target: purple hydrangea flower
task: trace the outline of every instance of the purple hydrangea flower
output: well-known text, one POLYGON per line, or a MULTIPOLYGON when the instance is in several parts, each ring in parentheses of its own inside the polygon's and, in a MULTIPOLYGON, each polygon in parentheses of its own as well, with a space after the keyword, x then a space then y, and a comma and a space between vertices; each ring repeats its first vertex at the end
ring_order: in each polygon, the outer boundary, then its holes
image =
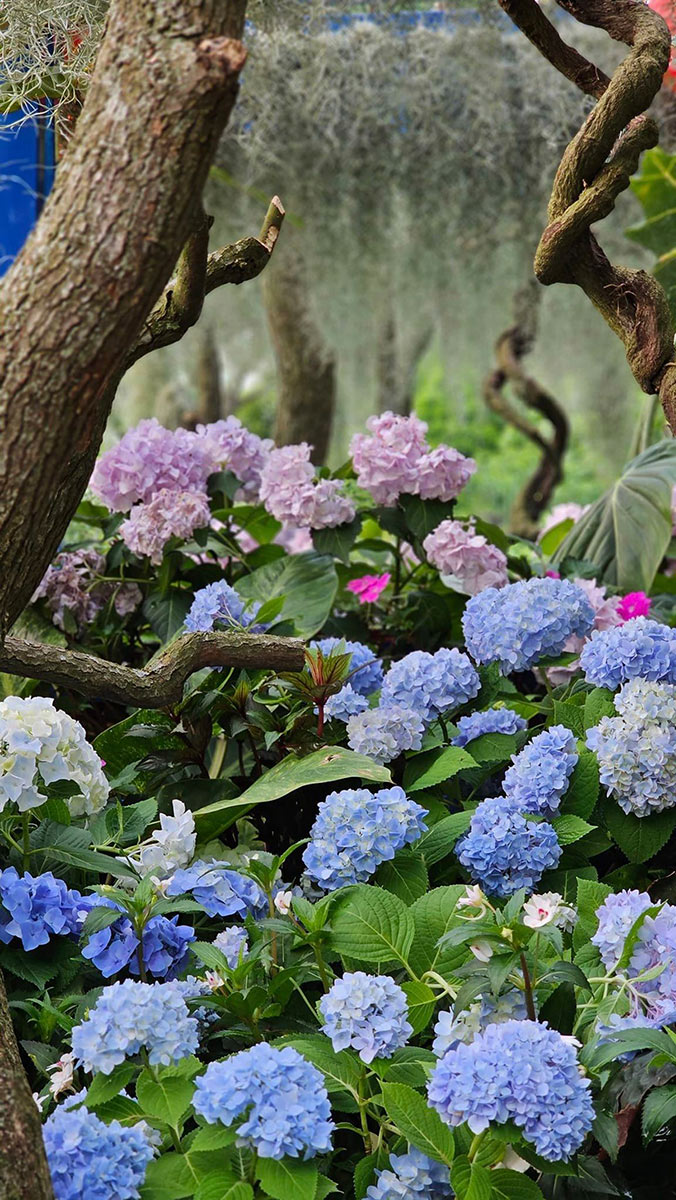
POLYGON ((21 877, 13 866, 0 871, 0 941, 7 943, 18 937, 25 951, 30 951, 49 942, 52 935, 68 935, 77 930, 79 893, 68 889, 65 883, 50 872, 34 876, 26 871, 21 877))
POLYGON ((442 648, 433 654, 423 651, 413 651, 391 666, 384 678, 380 703, 383 708, 393 705, 400 705, 417 711, 425 722, 429 722, 437 716, 462 705, 477 695, 480 688, 479 676, 467 655, 454 648, 442 648))
POLYGON ((425 728, 423 718, 418 711, 400 704, 393 703, 383 707, 369 708, 348 718, 347 723, 348 744, 350 748, 380 763, 390 762, 405 750, 417 750, 421 749, 425 728))
POLYGON ((206 492, 207 477, 218 467, 208 442, 194 433, 182 428, 172 431, 165 428, 153 417, 142 421, 123 436, 116 446, 102 455, 96 464, 90 483, 93 492, 110 510, 126 512, 139 501, 147 502, 164 489, 174 492, 181 491, 206 492))
POLYGON ((69 617, 79 631, 92 623, 112 597, 115 609, 119 616, 124 616, 135 610, 142 600, 142 593, 136 584, 122 582, 118 585, 100 578, 105 573, 106 561, 103 555, 93 548, 70 552, 63 552, 57 555, 45 574, 33 597, 33 601, 44 598, 52 614, 53 623, 62 630, 66 630, 69 617))
POLYGON ((676 630, 646 617, 637 617, 620 625, 594 633, 583 648, 580 657, 581 666, 587 681, 596 685, 614 690, 628 680, 638 677, 648 680, 676 684, 676 630))
POLYGON ((545 822, 527 821, 503 796, 482 801, 473 814, 468 832, 459 842, 456 849, 458 860, 487 893, 502 898, 510 896, 521 888, 531 891, 545 872, 556 867, 562 852, 553 827, 545 822))
POLYGON ((116 1120, 106 1123, 84 1107, 74 1108, 62 1105, 51 1114, 45 1123, 43 1133, 48 1164, 56 1200, 138 1200, 148 1164, 156 1153, 148 1136, 149 1128, 142 1123, 126 1127, 116 1120))
POLYGON ((459 520, 445 520, 424 539, 423 547, 430 563, 438 568, 444 582, 456 581, 463 592, 472 596, 489 587, 503 587, 508 583, 507 560, 503 552, 477 533, 473 524, 468 527, 459 520))
POLYGON ((247 602, 224 580, 219 580, 204 587, 196 592, 190 609, 185 620, 185 626, 191 632, 205 632, 213 630, 226 630, 236 628, 244 628, 252 632, 265 632, 269 626, 255 622, 260 605, 257 601, 247 602))
POLYGON ((383 788, 375 794, 365 789, 348 789, 330 794, 318 807, 317 817, 311 830, 310 841, 302 856, 309 876, 324 890, 332 891, 345 885, 365 882, 382 862, 392 859, 398 850, 416 841, 427 828, 424 822, 426 810, 407 798, 402 787, 383 788))
POLYGON ((377 504, 390 506, 395 504, 400 493, 419 494, 424 499, 441 499, 447 501, 455 499, 476 469, 476 464, 451 447, 440 446, 430 452, 425 437, 428 426, 413 414, 407 417, 388 412, 367 419, 368 434, 355 434, 351 443, 351 453, 359 484, 369 492, 377 504))
POLYGON ((222 930, 213 941, 213 945, 220 950, 226 959, 231 970, 238 966, 241 954, 246 954, 248 947, 248 938, 246 929, 242 926, 232 925, 222 930))
POLYGON ((468 651, 478 663, 498 662, 504 674, 525 670, 535 665, 542 659, 560 654, 571 635, 586 636, 594 624, 594 610, 583 590, 569 581, 549 578, 534 578, 499 589, 489 588, 470 599, 466 606, 462 621, 468 651))
POLYGON ((175 871, 168 881, 166 893, 169 897, 189 892, 211 917, 237 917, 244 919, 248 913, 258 918, 266 914, 268 907, 267 900, 261 887, 255 880, 229 868, 227 864, 216 862, 207 862, 198 860, 188 868, 175 871))
POLYGON ((174 536, 186 541, 196 530, 207 527, 212 519, 207 494, 193 491, 173 491, 162 488, 147 502, 133 507, 128 518, 121 524, 119 532, 125 543, 133 553, 140 557, 147 556, 154 565, 161 565, 165 544, 174 536))
POLYGON ((234 474, 241 483, 245 499, 254 500, 258 497, 262 471, 268 456, 274 445, 272 439, 262 439, 245 427, 236 416, 231 415, 226 418, 207 425, 197 424, 196 434, 205 441, 210 456, 217 465, 217 469, 226 469, 234 474))
POLYGON ((345 494, 342 480, 316 480, 314 467, 310 461, 311 447, 306 443, 275 448, 269 454, 261 474, 260 497, 269 513, 284 524, 309 529, 332 527, 351 521, 357 512, 353 503, 345 494))
POLYGON ((527 721, 509 708, 493 707, 483 711, 478 711, 461 717, 457 722, 458 733, 452 740, 452 745, 464 747, 477 738, 486 734, 498 733, 511 735, 527 729, 527 721))
POLYGON ((512 756, 512 766, 507 770, 503 783, 503 790, 506 797, 519 812, 549 816, 556 812, 568 788, 572 773, 578 761, 577 744, 574 734, 564 726, 559 725, 550 727, 537 735, 516 755, 512 756))
POLYGON ((331 1041, 336 1052, 349 1048, 354 1049, 364 1063, 370 1064, 374 1058, 390 1058, 397 1049, 405 1045, 413 1030, 409 1021, 406 995, 390 976, 372 976, 358 970, 336 979, 329 991, 319 1002, 319 1009, 323 1020, 322 1031, 331 1041))

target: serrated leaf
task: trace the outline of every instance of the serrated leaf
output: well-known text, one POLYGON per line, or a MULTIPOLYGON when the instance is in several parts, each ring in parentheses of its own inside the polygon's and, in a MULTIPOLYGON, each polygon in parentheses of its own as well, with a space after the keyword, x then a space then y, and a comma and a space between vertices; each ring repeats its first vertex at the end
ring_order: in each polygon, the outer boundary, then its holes
POLYGON ((469 745, 469 752, 478 765, 491 765, 506 762, 521 748, 525 734, 525 730, 521 735, 500 733, 486 733, 477 738, 473 739, 469 745))
POLYGON ((195 1194, 194 1200, 253 1200, 254 1193, 250 1184, 244 1181, 228 1182, 228 1176, 221 1172, 214 1172, 203 1179, 199 1185, 195 1194))
POLYGON ((597 760, 595 755, 583 745, 578 745, 578 761, 571 776, 569 785, 564 797, 561 808, 562 815, 571 814, 585 820, 589 818, 594 810, 599 796, 599 769, 597 760))
POLYGON ((345 1090, 358 1097, 362 1071, 359 1063, 348 1050, 334 1051, 329 1040, 320 1034, 303 1037, 285 1038, 283 1044, 291 1046, 322 1072, 328 1092, 345 1090))
POLYGON ((596 687, 586 697, 584 709, 585 729, 598 725, 603 716, 617 716, 613 700, 613 693, 608 689, 596 687))
POLYGON ((668 810, 640 818, 632 814, 627 814, 622 811, 616 801, 608 797, 603 806, 603 816, 609 833, 630 862, 637 863, 645 862, 654 856, 668 841, 676 826, 676 811, 668 810))
POLYGON ((642 1129, 644 1142, 648 1144, 664 1125, 676 1118, 676 1085, 672 1084, 653 1089, 644 1100, 642 1112, 642 1129))
POLYGON ((264 1190, 274 1200, 314 1200, 319 1176, 318 1170, 310 1163, 304 1163, 294 1159, 286 1158, 279 1160, 259 1158, 256 1169, 256 1176, 264 1190))
POLYGON ((405 904, 410 905, 427 892, 429 885, 429 881, 426 864, 418 852, 410 850, 403 850, 398 853, 393 860, 381 864, 374 877, 375 884, 399 897, 405 904))
POLYGON ((408 1141, 430 1157, 449 1166, 453 1162, 454 1143, 451 1131, 443 1122, 436 1111, 428 1106, 425 1098, 413 1089, 404 1084, 385 1082, 382 1088, 383 1100, 388 1115, 408 1141))
POLYGON ((121 1063, 108 1075, 97 1073, 87 1091, 86 1102, 88 1108, 95 1108, 106 1103, 120 1094, 136 1073, 137 1067, 130 1063, 121 1063))
POLYGON ((664 1033, 655 1029, 646 1028, 628 1030, 613 1036, 611 1040, 601 1045, 587 1046, 583 1052, 584 1062, 596 1071, 612 1062, 619 1062, 620 1056, 627 1051, 653 1050, 658 1053, 666 1055, 669 1062, 676 1062, 676 1044, 664 1033))
POLYGON ((566 813, 552 819, 551 823, 556 833, 560 845, 564 846, 572 844, 579 840, 596 828, 581 818, 571 813, 566 813))
POLYGON ((376 1069, 380 1077, 391 1082, 404 1083, 414 1088, 419 1088, 423 1087, 431 1069, 438 1060, 431 1050, 410 1046, 405 1046, 396 1051, 389 1060, 378 1060, 376 1069))
POLYGON ((463 770, 478 766, 475 759, 465 750, 460 747, 450 746, 440 750, 435 749, 416 755, 407 762, 404 773, 403 788, 408 793, 432 787, 453 777, 463 770))
POLYGON ((466 1155, 457 1159, 451 1170, 451 1181, 456 1197, 460 1200, 491 1200, 492 1192, 492 1173, 476 1162, 470 1162, 466 1155))
POLYGON ((411 912, 399 898, 379 888, 367 885, 358 885, 348 891, 343 899, 337 902, 332 914, 330 940, 332 948, 342 955, 362 961, 376 963, 398 961, 405 964, 413 941, 415 926, 411 912))
POLYGON ((469 828, 471 817, 470 812, 458 812, 445 817, 434 825, 416 844, 416 850, 424 859, 429 867, 447 857, 453 850, 457 841, 469 828))
POLYGON ((497 1168, 491 1172, 490 1178, 493 1191, 494 1200, 543 1200, 543 1195, 536 1182, 524 1174, 503 1168, 497 1168))
POLYGON ((351 522, 332 528, 315 529, 312 534, 313 545, 318 554, 336 558, 348 565, 350 561, 350 553, 356 539, 359 535, 363 522, 361 517, 357 516, 351 522))
POLYGON ((406 996, 409 1020, 415 1034, 419 1033, 427 1027, 433 1015, 436 1001, 435 993, 424 983, 418 980, 409 980, 402 983, 401 987, 406 996))
POLYGON ((554 699, 553 702, 553 719, 555 724, 564 726, 575 734, 576 738, 580 738, 584 736, 585 731, 584 714, 583 708, 579 705, 569 702, 564 702, 554 699))
POLYGON ((143 1071, 136 1082, 136 1096, 145 1114, 176 1128, 190 1107, 195 1088, 192 1080, 180 1076, 164 1075, 155 1080, 148 1071, 143 1071))
POLYGON ((466 954, 462 947, 439 948, 439 942, 449 931, 452 925, 458 899, 464 894, 465 888, 461 885, 452 885, 433 889, 414 903, 409 910, 413 918, 415 926, 415 935, 408 959, 413 970, 419 977, 429 970, 433 970, 446 977, 464 961, 466 954))
POLYGON ((592 935, 598 927, 598 920, 596 913, 608 895, 612 892, 612 888, 600 882, 584 879, 579 879, 577 887, 576 906, 578 914, 578 920, 574 929, 573 940, 574 947, 577 949, 588 944, 592 935))

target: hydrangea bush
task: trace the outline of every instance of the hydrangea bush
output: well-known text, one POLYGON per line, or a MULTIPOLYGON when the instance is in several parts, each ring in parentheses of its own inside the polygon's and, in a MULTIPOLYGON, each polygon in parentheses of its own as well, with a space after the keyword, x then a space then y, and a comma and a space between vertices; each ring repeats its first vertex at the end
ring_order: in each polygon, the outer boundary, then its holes
POLYGON ((431 447, 421 420, 384 413, 352 441, 352 461, 334 476, 312 466, 308 445, 276 448, 231 418, 187 432, 144 421, 101 457, 76 521, 25 617, 40 636, 140 667, 175 637, 225 631, 299 636, 306 644, 306 666, 298 672, 203 670, 188 681, 181 702, 166 712, 89 703, 68 690, 6 679, 0 717, 0 959, 38 1106, 57 1200, 317 1200, 333 1194, 371 1200, 520 1200, 588 1194, 633 1195, 634 1177, 655 1146, 673 1148, 676 997, 676 907, 671 889, 676 803, 676 645, 669 594, 619 593, 580 560, 551 565, 552 529, 537 544, 513 540, 463 508, 463 488, 478 467, 456 447, 431 447))

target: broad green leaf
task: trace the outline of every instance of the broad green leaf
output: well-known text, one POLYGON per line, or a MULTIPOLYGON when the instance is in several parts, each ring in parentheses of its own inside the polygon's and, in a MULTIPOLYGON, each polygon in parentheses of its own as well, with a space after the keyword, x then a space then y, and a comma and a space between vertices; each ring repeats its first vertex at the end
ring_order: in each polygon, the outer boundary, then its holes
POLYGON ((543 977, 550 981, 551 979, 567 982, 578 988, 591 993, 591 987, 586 976, 582 970, 574 963, 562 960, 547 968, 543 973, 543 977))
POLYGON ((559 564, 566 558, 583 559, 595 564, 598 580, 624 591, 641 590, 650 591, 656 573, 671 541, 671 493, 676 481, 676 442, 672 439, 651 446, 628 464, 620 478, 588 511, 577 523, 557 549, 554 561, 559 564))
POLYGON ((195 1194, 194 1200, 253 1200, 254 1194, 252 1187, 249 1183, 242 1181, 231 1183, 227 1181, 227 1176, 220 1172, 214 1172, 203 1179, 199 1185, 195 1194))
POLYGON ((190 1106, 194 1091, 194 1085, 192 1080, 179 1076, 163 1075, 157 1080, 152 1077, 148 1071, 143 1071, 137 1080, 136 1089, 137 1098, 145 1114, 174 1127, 178 1125, 190 1106))
POLYGON ((613 693, 608 689, 596 687, 586 697, 584 708, 585 729, 588 729, 597 725, 603 716, 616 716, 616 711, 613 700, 613 693))
POLYGON ((182 627, 192 603, 193 597, 191 592, 181 588, 173 586, 166 590, 156 589, 149 592, 143 604, 143 614, 153 630, 164 644, 168 642, 182 627))
POLYGON ((359 885, 349 889, 333 910, 331 925, 330 942, 333 949, 342 956, 366 962, 380 963, 398 961, 405 964, 414 938, 415 926, 411 910, 396 896, 379 888, 368 885, 359 885))
POLYGON ((382 1165, 379 1158, 378 1154, 371 1154, 359 1160, 355 1166, 353 1184, 355 1200, 363 1200, 369 1187, 375 1182, 376 1175, 375 1174, 377 1168, 382 1165))
POLYGON ((492 1193, 491 1174, 486 1167, 474 1162, 470 1162, 466 1155, 457 1159, 453 1165, 451 1172, 451 1180, 457 1200, 491 1200, 492 1193))
POLYGON ((406 526, 420 542, 443 521, 452 516, 455 505, 453 501, 433 500, 425 500, 418 496, 409 494, 403 494, 399 497, 398 506, 403 513, 406 526))
POLYGON ((578 761, 572 774, 569 785, 562 804, 562 815, 572 814, 585 820, 590 817, 597 803, 599 792, 599 770, 596 756, 584 746, 578 745, 578 761))
POLYGON ((478 766, 473 757, 465 750, 459 747, 449 746, 440 751, 435 749, 417 755, 408 761, 404 772, 403 787, 406 792, 412 792, 431 787, 457 775, 459 771, 478 766))
POLYGON ((627 1030, 612 1037, 612 1041, 599 1045, 585 1047, 581 1054, 584 1062, 594 1070, 598 1070, 612 1062, 619 1062, 620 1056, 628 1051, 652 1050, 667 1057, 670 1062, 676 1062, 676 1045, 667 1034, 656 1029, 644 1028, 627 1030))
POLYGON ((560 845, 564 846, 575 843, 596 828, 581 818, 571 813, 566 813, 552 819, 551 823, 555 831, 560 845))
POLYGON ((351 522, 332 528, 325 528, 313 531, 312 536, 313 545, 318 554, 336 558, 348 565, 350 561, 350 552, 362 528, 362 518, 357 516, 351 522))
POLYGON ((109 1101, 120 1094, 136 1073, 137 1067, 132 1063, 122 1063, 114 1068, 110 1074, 106 1075, 99 1073, 95 1075, 87 1091, 86 1102, 88 1108, 94 1108, 109 1101))
POLYGON ((632 814, 625 814, 613 798, 609 797, 603 807, 603 814, 607 828, 612 838, 630 861, 634 863, 645 862, 656 854, 668 841, 676 825, 676 812, 669 810, 640 818, 632 814))
POLYGON ((431 1050, 412 1046, 405 1046, 396 1051, 389 1060, 378 1060, 376 1068, 380 1077, 390 1082, 404 1083, 414 1088, 419 1088, 423 1087, 430 1071, 437 1061, 436 1057, 431 1050))
POLYGON ((419 1033, 427 1027, 433 1015, 436 1001, 435 993, 424 983, 418 980, 409 980, 402 983, 401 987, 407 997, 408 1017, 414 1033, 419 1033))
POLYGON ((490 1177, 494 1200, 542 1200, 543 1195, 539 1187, 534 1181, 524 1174, 503 1168, 497 1168, 491 1172, 490 1177))
POLYGON ((120 775, 124 768, 141 760, 152 751, 163 750, 175 750, 178 756, 184 749, 184 744, 180 737, 172 732, 176 723, 164 713, 154 710, 138 710, 128 717, 107 729, 94 740, 94 747, 99 755, 105 760, 107 776, 112 779, 120 775), (130 737, 131 731, 138 726, 146 727, 156 731, 152 739, 130 737))
POLYGON ((108 927, 120 918, 120 913, 119 909, 111 909, 110 907, 102 906, 89 911, 81 930, 81 936, 83 940, 87 940, 96 933, 108 927))
POLYGON ((144 1185, 141 1191, 141 1200, 181 1200, 185 1197, 193 1197, 197 1181, 186 1156, 173 1152, 152 1160, 147 1167, 144 1185))
POLYGON ((317 1168, 310 1162, 305 1163, 289 1157, 279 1160, 259 1158, 256 1170, 256 1175, 264 1191, 275 1200, 315 1200, 319 1174, 317 1168))
POLYGON ((32 836, 32 845, 39 849, 47 857, 65 865, 100 874, 109 874, 137 879, 137 875, 130 866, 116 858, 89 849, 89 834, 80 828, 61 826, 46 820, 32 836))
POLYGON ((425 1098, 413 1089, 404 1084, 392 1083, 384 1083, 382 1089, 384 1105, 389 1116, 405 1138, 413 1145, 430 1157, 449 1166, 453 1162, 454 1146, 453 1135, 435 1110, 429 1107, 425 1098))
POLYGON ((333 558, 310 551, 299 555, 287 556, 264 565, 238 581, 237 589, 244 598, 264 602, 279 596, 284 596, 284 603, 279 620, 292 622, 298 635, 304 638, 311 638, 322 628, 330 614, 338 586, 338 580, 333 558))
POLYGON ((574 929, 573 942, 576 949, 587 945, 598 927, 597 911, 613 889, 604 884, 593 880, 579 879, 577 887, 576 906, 578 914, 578 920, 574 929))
POLYGON ((284 1038, 283 1044, 291 1046, 318 1068, 324 1076, 327 1090, 331 1092, 346 1090, 356 1097, 359 1091, 362 1069, 356 1058, 347 1050, 336 1052, 327 1038, 320 1034, 303 1037, 284 1038))
POLYGON ((555 724, 562 725, 569 729, 575 734, 576 738, 580 738, 584 736, 585 729, 584 718, 584 710, 582 706, 573 703, 569 701, 563 702, 554 698, 553 703, 553 719, 555 724))
POLYGON ((391 775, 387 768, 356 752, 339 746, 329 746, 302 757, 290 753, 237 798, 217 801, 198 810, 194 815, 202 841, 216 836, 259 804, 269 803, 307 786, 326 784, 345 779, 360 779, 368 782, 391 783, 391 775))
POLYGON ((676 1085, 672 1084, 656 1088, 649 1093, 644 1102, 642 1112, 642 1130, 645 1143, 649 1143, 664 1125, 676 1118, 676 1085))
POLYGON ((626 230, 627 236, 652 252, 658 258, 652 271, 667 292, 672 313, 676 316, 676 157, 657 147, 644 153, 641 172, 632 179, 631 186, 645 212, 645 221, 626 230))
POLYGON ((419 977, 429 970, 434 970, 446 978, 450 972, 459 967, 466 957, 466 953, 462 946, 439 948, 438 942, 450 930, 458 900, 466 889, 461 885, 452 885, 433 889, 413 904, 409 910, 415 923, 415 934, 409 957, 411 967, 419 977))
POLYGON ((411 850, 401 850, 392 861, 381 864, 374 877, 374 884, 396 895, 408 906, 428 891, 429 880, 425 862, 418 852, 411 850))
POLYGON ((475 762, 481 765, 489 765, 507 762, 521 747, 525 735, 525 731, 520 734, 490 733, 484 734, 470 742, 468 750, 475 762))
POLYGON ((452 814, 438 822, 416 843, 416 852, 421 854, 428 866, 433 865, 451 853, 459 837, 466 832, 469 827, 471 816, 470 812, 460 812, 452 814))

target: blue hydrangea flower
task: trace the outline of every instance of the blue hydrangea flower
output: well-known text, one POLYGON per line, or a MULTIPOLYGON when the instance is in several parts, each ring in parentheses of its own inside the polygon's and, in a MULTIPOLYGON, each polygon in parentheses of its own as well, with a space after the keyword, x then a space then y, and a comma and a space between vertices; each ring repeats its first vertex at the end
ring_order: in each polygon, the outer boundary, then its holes
POLYGON ((369 696, 380 688, 383 678, 382 662, 371 648, 363 643, 335 637, 329 637, 309 643, 311 649, 320 649, 325 657, 334 654, 350 654, 348 683, 354 691, 364 696, 369 696))
POLYGON ((626 938, 638 918, 652 906, 653 902, 648 894, 634 890, 624 890, 614 894, 609 894, 597 911, 598 926, 590 941, 598 948, 603 962, 607 970, 613 969, 622 955, 626 938))
MULTIPOLYGON (((110 978, 127 966, 134 975, 139 975, 138 951, 139 941, 131 921, 118 904, 97 895, 81 897, 79 917, 79 931, 89 911, 95 908, 105 907, 119 910, 123 915, 111 925, 89 936, 82 950, 83 957, 92 962, 105 978, 110 978)), ((190 944, 196 939, 192 926, 178 924, 178 916, 168 918, 160 914, 149 919, 144 929, 142 939, 142 955, 145 969, 157 978, 172 977, 181 972, 187 963, 190 944)))
POLYGON ((386 706, 369 709, 349 718, 347 722, 347 740, 350 748, 382 764, 392 761, 405 750, 417 750, 421 749, 425 728, 424 722, 420 713, 413 709, 400 704, 393 703, 386 706))
POLYGON ((147 1127, 141 1124, 126 1127, 114 1120, 107 1124, 83 1107, 75 1108, 60 1106, 46 1121, 43 1130, 45 1148, 56 1200, 137 1200, 145 1177, 147 1167, 155 1152, 147 1136, 147 1127))
POLYGON ((676 689, 673 685, 634 678, 625 683, 615 700, 618 717, 602 717, 598 725, 587 730, 587 745, 597 755, 601 781, 623 811, 641 817, 673 807, 676 802, 676 689))
POLYGON ((581 666, 587 681, 614 691, 624 682, 636 677, 654 681, 676 684, 676 630, 646 617, 639 617, 605 630, 594 632, 582 650, 580 657, 581 666))
POLYGON ((586 637, 593 627, 594 611, 585 593, 571 581, 548 578, 533 578, 498 589, 489 587, 468 601, 462 620, 467 649, 476 661, 482 663, 498 662, 504 674, 525 670, 537 664, 541 659, 559 655, 571 635, 586 637))
MULTIPOLYGON (((652 1015, 643 1012, 630 1015, 621 1016, 616 1013, 611 1014, 606 1021, 597 1023, 595 1033, 595 1040, 599 1046, 615 1042, 620 1035, 628 1031, 645 1028, 660 1028, 669 1022, 666 1014, 659 1013, 652 1015)), ((621 1062, 631 1062, 640 1050, 628 1050, 617 1054, 617 1060, 621 1062)))
POLYGON ((538 1154, 549 1161, 566 1161, 580 1148, 593 1123, 594 1111, 589 1093, 590 1081, 580 1075, 575 1050, 558 1032, 532 1021, 508 1021, 500 1024, 492 1024, 469 1045, 460 1044, 438 1061, 428 1085, 429 1102, 451 1127, 467 1122, 474 1135, 483 1132, 493 1122, 497 1124, 512 1121, 521 1129, 526 1140, 533 1144, 538 1154))
POLYGON ((259 1043, 221 1062, 212 1062, 197 1080, 193 1104, 196 1112, 208 1122, 230 1126, 246 1113, 245 1119, 238 1129, 240 1144, 250 1145, 262 1158, 280 1159, 286 1156, 307 1159, 329 1150, 334 1127, 328 1097, 321 1072, 291 1047, 281 1049, 259 1043))
POLYGON ((367 698, 354 689, 351 683, 347 683, 339 691, 328 698, 324 709, 326 719, 335 719, 346 723, 350 717, 368 710, 369 706, 367 698))
POLYGON ((439 715, 463 705, 478 694, 480 687, 479 677, 468 657, 457 649, 442 648, 433 654, 423 651, 413 651, 391 666, 384 678, 380 703, 383 708, 393 705, 400 705, 418 712, 423 720, 428 723, 439 715))
POLYGON ((406 995, 390 976, 372 976, 358 970, 336 979, 329 991, 319 1002, 319 1009, 323 1019, 322 1031, 331 1041, 336 1052, 350 1047, 356 1050, 362 1061, 368 1064, 375 1058, 389 1058, 398 1049, 405 1045, 413 1030, 409 1022, 406 995))
POLYGON ((232 925, 221 931, 214 940, 213 945, 220 950, 228 962, 228 966, 232 969, 236 968, 240 960, 240 954, 246 954, 248 947, 248 938, 246 929, 242 926, 232 925))
POLYGON ((343 886, 366 881, 382 862, 392 859, 398 850, 416 841, 427 828, 424 822, 426 810, 408 798, 401 787, 383 788, 375 794, 365 789, 349 789, 332 793, 318 806, 317 817, 311 830, 310 841, 302 856, 309 876, 324 890, 331 891, 343 886))
POLYGON ((440 1058, 449 1050, 455 1048, 460 1042, 469 1043, 490 1024, 504 1022, 508 1020, 525 1020, 528 1016, 524 993, 515 988, 507 991, 496 998, 491 995, 483 995, 480 1001, 473 1004, 456 1015, 451 1011, 440 1011, 434 1028, 435 1038, 432 1048, 435 1055, 440 1058))
POLYGON ((520 1020, 525 1020, 528 1014, 524 993, 515 987, 495 997, 491 994, 483 995, 481 999, 480 1020, 482 1029, 490 1024, 501 1023, 511 1019, 520 1020))
POLYGON ((73 932, 77 928, 79 893, 68 889, 65 883, 49 872, 34 876, 27 872, 21 877, 14 867, 9 867, 0 872, 0 941, 7 943, 14 938, 19 938, 24 949, 29 951, 48 943, 52 935, 65 935, 73 932))
POLYGON ((128 1056, 134 1055, 145 1048, 152 1064, 170 1065, 195 1052, 198 1046, 198 1021, 189 1014, 185 1001, 174 983, 150 984, 127 980, 106 987, 84 1021, 72 1031, 73 1052, 86 1071, 99 1071, 107 1075, 128 1056))
POLYGON ((527 728, 527 721, 509 708, 492 707, 484 711, 478 711, 461 717, 457 723, 458 734, 452 739, 452 745, 464 747, 473 740, 485 734, 493 733, 514 734, 527 728))
POLYGON ((390 1169, 376 1171, 377 1183, 367 1189, 366 1200, 414 1200, 418 1197, 422 1200, 443 1200, 454 1195, 450 1184, 448 1167, 428 1157, 416 1148, 409 1146, 407 1154, 390 1157, 390 1169))
POLYGON ((561 724, 549 728, 538 734, 516 755, 512 756, 512 765, 506 772, 503 784, 504 794, 519 812, 549 816, 556 812, 568 788, 571 775, 578 761, 575 735, 561 724))
POLYGON ((556 867, 562 852, 553 827, 545 822, 529 821, 514 809, 510 801, 499 797, 484 800, 475 810, 467 833, 458 844, 456 852, 460 862, 487 893, 502 898, 508 897, 521 888, 531 891, 545 872, 556 867))
POLYGON ((190 609, 185 620, 185 626, 191 632, 205 632, 213 630, 226 630, 234 628, 245 628, 252 632, 265 632, 270 625, 255 623, 256 615, 261 606, 258 602, 246 602, 224 579, 207 585, 196 592, 190 609))
POLYGON ((189 868, 176 870, 170 878, 166 891, 167 896, 175 896, 184 893, 191 893, 196 901, 201 904, 209 916, 236 917, 243 919, 249 914, 257 918, 264 916, 269 908, 262 887, 253 879, 243 875, 222 863, 197 860, 189 868))

